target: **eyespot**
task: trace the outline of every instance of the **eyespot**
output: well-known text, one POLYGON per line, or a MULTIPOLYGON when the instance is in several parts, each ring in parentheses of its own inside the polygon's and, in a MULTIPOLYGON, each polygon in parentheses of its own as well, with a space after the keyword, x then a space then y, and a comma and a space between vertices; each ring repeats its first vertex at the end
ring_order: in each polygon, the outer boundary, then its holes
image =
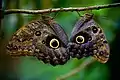
POLYGON ((43 39, 42 43, 45 44, 45 41, 43 39))
POLYGON ((41 34, 41 32, 40 31, 36 31, 35 34, 36 36, 40 36, 41 34))
POLYGON ((102 33, 102 29, 100 29, 99 33, 102 33))
POLYGON ((90 42, 92 39, 91 35, 88 39, 90 42))
POLYGON ((76 42, 79 43, 84 43, 85 40, 83 36, 77 36, 76 38, 76 42))
POLYGON ((93 26, 92 29, 93 33, 97 33, 98 31, 97 27, 93 26))
POLYGON ((59 46, 59 41, 57 39, 53 38, 53 40, 52 38, 49 44, 51 48, 58 48, 59 46))
POLYGON ((106 41, 106 40, 102 42, 104 43, 109 43, 106 41))

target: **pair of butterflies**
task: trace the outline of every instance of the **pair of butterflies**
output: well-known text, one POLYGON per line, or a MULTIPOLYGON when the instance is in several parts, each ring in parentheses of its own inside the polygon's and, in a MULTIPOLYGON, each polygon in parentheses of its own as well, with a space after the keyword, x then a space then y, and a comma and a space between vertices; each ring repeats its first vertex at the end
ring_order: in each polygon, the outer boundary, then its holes
POLYGON ((107 42, 105 35, 103 31, 100 27, 93 19, 93 14, 86 14, 80 19, 79 19, 75 25, 73 30, 71 34, 70 40, 68 40, 68 38, 66 34, 59 24, 52 19, 52 18, 47 16, 43 16, 42 19, 33 21, 29 23, 21 28, 14 34, 13 35, 7 47, 7 49, 8 53, 12 56, 19 56, 17 57, 24 56, 34 56, 41 60, 45 63, 49 63, 54 66, 57 65, 62 65, 66 63, 70 58, 71 57, 80 59, 84 57, 92 56, 102 63, 106 63, 108 61, 109 57, 109 52, 110 52, 108 43, 107 42))

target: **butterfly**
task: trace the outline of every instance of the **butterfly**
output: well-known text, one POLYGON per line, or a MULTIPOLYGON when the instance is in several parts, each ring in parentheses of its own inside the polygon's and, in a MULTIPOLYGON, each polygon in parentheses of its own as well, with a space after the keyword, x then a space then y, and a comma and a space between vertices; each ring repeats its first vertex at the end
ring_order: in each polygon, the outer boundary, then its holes
POLYGON ((102 63, 106 63, 108 61, 110 53, 110 50, 108 42, 106 39, 105 35, 102 29, 99 24, 96 23, 93 18, 93 14, 87 13, 83 16, 77 21, 71 34, 70 41, 68 44, 69 53, 71 57, 80 59, 84 57, 92 56, 100 62, 102 63))
POLYGON ((62 65, 64 64, 68 61, 70 57, 67 51, 68 38, 66 34, 60 25, 55 21, 54 21, 52 17, 42 15, 42 19, 32 21, 26 25, 25 25, 18 30, 18 31, 14 33, 7 46, 7 51, 12 57, 29 56, 34 56, 38 59, 44 62, 45 63, 49 63, 54 66, 60 64, 58 65, 62 65))
POLYGON ((33 21, 29 23, 21 28, 15 33, 13 35, 7 47, 7 49, 8 53, 12 56, 34 56, 45 63, 49 63, 54 66, 58 65, 62 65, 66 63, 70 58, 71 55, 71 57, 80 59, 84 57, 92 56, 102 63, 104 63, 108 61, 109 57, 109 46, 104 33, 102 29, 100 27, 93 19, 93 15, 91 14, 85 14, 81 19, 77 21, 71 34, 70 40, 68 40, 68 38, 65 32, 59 24, 50 17, 48 16, 42 16, 42 19, 33 21))

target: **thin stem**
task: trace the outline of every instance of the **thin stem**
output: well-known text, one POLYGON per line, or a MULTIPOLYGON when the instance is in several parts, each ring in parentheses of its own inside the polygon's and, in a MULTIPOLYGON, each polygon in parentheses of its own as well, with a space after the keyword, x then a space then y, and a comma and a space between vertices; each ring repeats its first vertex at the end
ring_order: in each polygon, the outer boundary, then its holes
POLYGON ((39 14, 52 12, 56 12, 61 11, 61 12, 66 11, 79 11, 92 10, 97 10, 106 8, 119 7, 120 7, 120 3, 115 3, 111 4, 99 5, 95 6, 83 7, 73 8, 75 7, 63 8, 56 8, 50 9, 36 10, 31 10, 17 9, 12 9, 6 10, 4 11, 4 15, 15 13, 19 13, 32 14, 39 14))
POLYGON ((68 73, 57 78, 56 80, 64 80, 76 74, 81 71, 81 70, 89 65, 94 62, 95 62, 95 59, 94 59, 90 57, 91 58, 89 58, 82 62, 83 63, 79 65, 79 66, 68 73))

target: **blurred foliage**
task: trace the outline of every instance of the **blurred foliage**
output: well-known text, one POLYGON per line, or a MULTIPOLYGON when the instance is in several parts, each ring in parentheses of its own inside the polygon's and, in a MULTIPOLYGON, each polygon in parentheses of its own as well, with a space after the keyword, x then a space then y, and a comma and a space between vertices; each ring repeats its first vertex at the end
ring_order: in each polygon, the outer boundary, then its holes
MULTIPOLYGON (((62 75, 69 72, 73 69, 77 67, 79 65, 85 60, 83 59, 80 60, 74 59, 69 60, 66 64, 62 66, 58 66, 54 67, 48 64, 45 64, 33 57, 23 57, 15 59, 13 59, 8 55, 5 52, 5 46, 12 35, 12 34, 22 26, 26 24, 30 21, 36 19, 37 19, 41 16, 40 15, 28 14, 10 14, 3 17, 5 18, 1 20, 1 25, 2 39, 0 39, 0 80, 54 80, 61 75, 62 75)), ((98 62, 96 62, 92 64, 86 68, 82 70, 77 74, 67 79, 68 80, 114 80, 114 74, 119 75, 115 72, 113 71, 118 71, 120 67, 120 56, 120 50, 119 52, 120 44, 120 8, 107 8, 109 9, 93 10, 92 13, 94 13, 94 14, 96 22, 100 24, 104 31, 109 43, 111 48, 111 52, 110 59, 106 64, 102 64, 98 62)), ((69 7, 81 7, 97 5, 114 3, 116 2, 120 2, 119 0, 71 0, 3 0, 2 5, 3 9, 10 9, 14 8, 19 9, 41 9, 50 8, 69 7)), ((63 28, 68 35, 69 37, 75 23, 79 18, 79 15, 75 12, 59 12, 59 13, 55 19, 63 28)), ((56 14, 52 13, 48 15, 50 15, 54 17, 55 15, 56 14)), ((80 12, 80 14, 84 14, 84 12, 80 12)))

